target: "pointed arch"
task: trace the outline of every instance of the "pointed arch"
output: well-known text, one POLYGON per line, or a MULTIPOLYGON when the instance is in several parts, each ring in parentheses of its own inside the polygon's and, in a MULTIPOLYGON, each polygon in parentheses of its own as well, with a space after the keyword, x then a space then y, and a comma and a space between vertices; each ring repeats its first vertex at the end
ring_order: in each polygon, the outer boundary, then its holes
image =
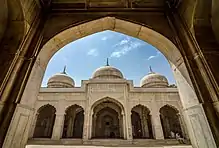
POLYGON ((67 107, 65 111, 65 116, 63 129, 62 138, 82 138, 83 133, 84 117, 84 109, 80 106, 76 104, 75 104, 67 107))
POLYGON ((180 114, 180 113, 179 109, 175 106, 171 104, 167 104, 163 105, 161 108, 160 106, 159 112, 162 108, 167 107, 174 109, 176 112, 176 113, 180 114))
POLYGON ((133 138, 142 139, 142 138, 146 139, 152 139, 153 137, 152 128, 151 117, 149 108, 143 105, 139 104, 135 106, 131 109, 131 118, 132 128, 133 138))
POLYGON ((91 105, 91 112, 93 113, 95 107, 99 104, 105 102, 111 102, 115 104, 121 109, 121 113, 124 113, 124 107, 122 103, 120 101, 110 97, 105 97, 103 98, 98 100, 91 105))
POLYGON ((182 128, 181 125, 179 113, 178 109, 172 106, 167 104, 160 108, 160 117, 163 130, 164 138, 169 139, 173 138, 174 140, 175 138, 176 133, 181 134, 179 135, 183 136, 182 128))
POLYGON ((95 138, 123 138, 124 136, 123 123, 124 125, 124 108, 120 102, 119 101, 112 98, 107 97, 97 101, 92 105, 91 110, 93 114, 92 115, 92 137, 95 138))
POLYGON ((34 132, 33 137, 34 138, 50 138, 52 137, 52 133, 55 120, 56 112, 56 111, 55 107, 49 104, 47 104, 42 106, 38 109, 37 114, 37 119, 34 132))

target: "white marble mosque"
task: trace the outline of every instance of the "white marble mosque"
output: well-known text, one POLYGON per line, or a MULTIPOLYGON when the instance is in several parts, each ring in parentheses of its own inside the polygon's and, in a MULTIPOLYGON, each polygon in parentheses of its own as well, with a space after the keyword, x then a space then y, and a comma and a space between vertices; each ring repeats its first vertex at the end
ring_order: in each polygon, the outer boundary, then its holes
POLYGON ((140 82, 140 87, 135 87, 132 80, 128 80, 124 78, 122 72, 118 69, 109 65, 107 60, 107 64, 95 70, 89 80, 82 80, 81 87, 75 87, 74 79, 68 75, 65 67, 63 72, 55 74, 48 80, 47 87, 40 88, 35 105, 34 119, 32 125, 32 129, 29 135, 29 139, 33 141, 43 142, 51 140, 68 140, 68 142, 77 139, 83 143, 93 140, 110 139, 116 139, 130 142, 136 139, 147 140, 145 139, 158 140, 167 140, 169 139, 176 140, 175 134, 179 134, 181 138, 189 140, 188 134, 182 112, 182 106, 176 85, 169 85, 166 77, 155 72, 150 67, 150 72, 143 77, 140 82))

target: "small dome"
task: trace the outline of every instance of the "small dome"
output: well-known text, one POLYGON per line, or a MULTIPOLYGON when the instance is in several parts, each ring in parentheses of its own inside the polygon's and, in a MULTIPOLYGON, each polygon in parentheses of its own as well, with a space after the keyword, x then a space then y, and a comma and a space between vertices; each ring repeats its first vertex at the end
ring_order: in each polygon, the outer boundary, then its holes
POLYGON ((169 83, 168 85, 168 81, 166 77, 157 73, 151 71, 150 73, 142 78, 140 84, 141 87, 154 88, 168 87, 169 83))
POLYGON ((54 75, 50 78, 49 79, 47 83, 47 87, 52 88, 68 88, 73 87, 75 86, 75 82, 74 81, 71 77, 66 74, 65 69, 64 67, 64 71, 62 73, 58 73, 54 75))
POLYGON ((116 68, 112 66, 109 66, 108 61, 107 59, 107 63, 106 66, 101 67, 96 70, 95 71, 92 76, 93 79, 123 79, 123 74, 116 68))

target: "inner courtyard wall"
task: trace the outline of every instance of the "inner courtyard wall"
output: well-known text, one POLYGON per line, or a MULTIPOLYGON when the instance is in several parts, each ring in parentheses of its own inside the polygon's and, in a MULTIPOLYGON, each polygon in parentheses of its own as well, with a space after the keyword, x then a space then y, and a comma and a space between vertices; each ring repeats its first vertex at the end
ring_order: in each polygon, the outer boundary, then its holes
MULTIPOLYGON (((55 107, 58 115, 64 116, 66 109, 70 106, 75 104, 80 106, 83 108, 88 107, 87 112, 85 112, 85 117, 88 117, 87 121, 90 123, 84 125, 84 130, 88 130, 82 132, 86 133, 83 139, 87 140, 92 138, 92 123, 91 121, 93 113, 92 106, 97 102, 105 98, 111 98, 116 100, 120 102, 123 107, 123 113, 126 117, 123 124, 124 130, 124 138, 128 140, 132 140, 132 133, 131 120, 131 109, 138 105, 142 105, 148 108, 152 117, 153 135, 155 139, 164 139, 160 120, 156 118, 153 117, 160 115, 159 111, 163 106, 168 105, 172 107, 177 109, 182 116, 182 107, 177 89, 178 88, 143 88, 130 86, 130 81, 121 80, 119 84, 115 82, 111 81, 111 84, 107 83, 103 81, 96 84, 93 81, 90 85, 88 80, 85 86, 88 87, 80 88, 41 88, 36 101, 35 106, 35 111, 33 117, 32 129, 29 135, 30 140, 32 137, 35 126, 36 116, 38 109, 47 104, 49 104, 55 107)), ((53 130, 62 130, 56 133, 60 134, 52 137, 57 137, 61 138, 62 132, 63 129, 58 128, 53 130)), ((184 130, 186 138, 188 138, 187 131, 188 130, 184 130)), ((181 125, 182 129, 186 129, 185 125, 181 125)))

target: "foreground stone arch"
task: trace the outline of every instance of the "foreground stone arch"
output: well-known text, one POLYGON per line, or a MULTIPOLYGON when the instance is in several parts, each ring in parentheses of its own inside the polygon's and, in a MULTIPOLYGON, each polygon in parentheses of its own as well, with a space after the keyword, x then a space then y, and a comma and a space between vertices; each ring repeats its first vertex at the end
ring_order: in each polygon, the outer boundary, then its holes
MULTIPOLYGON (((110 30, 123 33, 140 39, 147 42, 155 47, 162 52, 169 61, 174 74, 179 91, 180 96, 184 110, 183 114, 185 114, 186 125, 187 125, 193 146, 196 147, 211 148, 216 147, 209 125, 202 107, 198 100, 192 84, 186 67, 182 56, 176 46, 169 40, 165 37, 158 33, 144 26, 126 21, 118 19, 114 17, 106 17, 96 20, 92 21, 70 28, 58 34, 47 42, 43 47, 39 54, 35 63, 29 79, 22 97, 21 103, 30 106, 28 107, 33 107, 41 84, 46 67, 52 55, 65 45, 75 40, 86 36, 94 33, 106 30, 110 30), (202 132, 200 135, 198 131, 202 132)), ((13 116, 20 116, 18 112, 13 116)), ((9 129, 8 134, 12 131, 9 129)), ((11 124, 13 126, 13 120, 11 124)))

